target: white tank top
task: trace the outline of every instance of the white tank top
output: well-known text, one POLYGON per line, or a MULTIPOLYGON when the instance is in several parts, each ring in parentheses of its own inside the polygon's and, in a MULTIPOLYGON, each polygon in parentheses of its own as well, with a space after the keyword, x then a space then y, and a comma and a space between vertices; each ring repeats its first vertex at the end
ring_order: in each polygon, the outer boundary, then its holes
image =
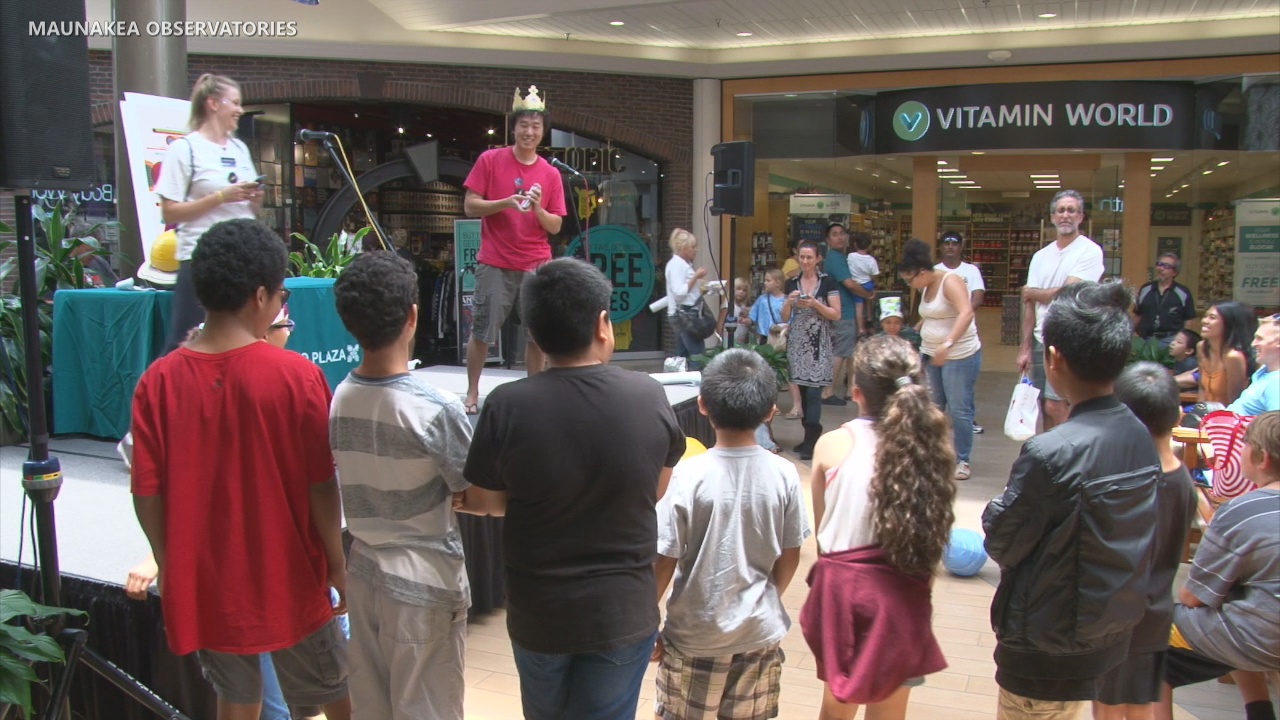
MULTIPOLYGON (((945 341, 950 334, 959 315, 958 309, 947 300, 943 288, 947 278, 955 272, 947 272, 933 300, 927 302, 922 294, 919 310, 923 322, 920 330, 922 342, 920 352, 931 356, 945 341)), ((958 360, 971 356, 982 347, 977 333, 976 316, 969 326, 951 348, 948 359, 958 360)))
POLYGON ((874 530, 870 489, 874 468, 877 439, 872 421, 859 417, 842 426, 852 437, 852 449, 838 467, 827 470, 825 480, 825 511, 816 536, 822 553, 834 553, 877 543, 874 530))

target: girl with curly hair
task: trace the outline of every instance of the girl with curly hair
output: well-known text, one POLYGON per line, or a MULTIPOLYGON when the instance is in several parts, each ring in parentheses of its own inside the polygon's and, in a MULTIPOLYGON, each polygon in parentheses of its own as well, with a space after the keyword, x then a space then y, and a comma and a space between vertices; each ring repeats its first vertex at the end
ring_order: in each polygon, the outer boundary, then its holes
POLYGON ((819 557, 809 576, 810 593, 801 613, 802 632, 815 657, 819 678, 826 683, 819 720, 853 720, 861 704, 869 705, 869 717, 885 720, 905 718, 910 687, 921 683, 923 676, 947 666, 931 630, 930 578, 942 556, 953 522, 955 454, 945 415, 932 401, 920 355, 902 338, 882 334, 858 344, 853 360, 854 396, 862 416, 821 437, 815 449, 811 481, 819 557))

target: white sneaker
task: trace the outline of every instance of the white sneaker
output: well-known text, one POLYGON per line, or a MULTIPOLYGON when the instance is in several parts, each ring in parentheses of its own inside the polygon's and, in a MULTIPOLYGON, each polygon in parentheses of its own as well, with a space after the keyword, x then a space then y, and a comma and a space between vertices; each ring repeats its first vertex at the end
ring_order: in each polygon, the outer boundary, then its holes
POLYGON ((972 425, 974 435, 975 434, 984 434, 984 428, 976 423, 972 425))
POLYGON ((957 481, 963 481, 969 479, 971 476, 971 471, 970 464, 965 461, 959 461, 956 466, 955 470, 954 479, 957 481))

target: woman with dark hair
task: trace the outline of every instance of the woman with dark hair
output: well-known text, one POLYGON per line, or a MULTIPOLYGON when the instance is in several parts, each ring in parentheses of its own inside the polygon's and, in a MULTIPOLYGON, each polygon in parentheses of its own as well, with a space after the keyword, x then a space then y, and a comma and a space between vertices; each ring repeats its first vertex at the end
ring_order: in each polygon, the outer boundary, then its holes
POLYGON ((957 462, 953 472, 956 480, 967 480, 971 475, 970 459, 973 442, 974 391, 982 359, 981 344, 977 334, 975 315, 968 288, 962 275, 952 270, 937 271, 929 244, 914 238, 904 245, 903 257, 897 268, 899 276, 911 289, 921 291, 919 310, 922 320, 920 331, 929 384, 933 400, 951 419, 957 462))
POLYGON ((797 257, 801 270, 799 275, 787 282, 785 299, 781 313, 781 320, 788 323, 788 359, 792 381, 800 390, 804 440, 793 448, 801 460, 811 460, 815 443, 822 433, 821 418, 821 390, 833 382, 833 363, 832 334, 835 320, 839 319, 841 310, 839 290, 835 280, 818 270, 819 258, 817 243, 805 241, 798 244, 797 257))
POLYGON ((234 137, 242 112, 240 86, 231 78, 205 73, 198 78, 192 90, 190 126, 193 132, 169 144, 155 189, 161 200, 161 215, 166 224, 175 225, 178 241, 176 257, 180 264, 174 294, 171 325, 165 352, 171 351, 184 341, 188 332, 204 320, 204 311, 196 297, 190 270, 190 260, 199 240, 210 227, 224 220, 255 218, 262 204, 263 192, 247 146, 234 137))
POLYGON ((954 520, 955 485, 951 476, 956 458, 945 436, 946 418, 931 400, 921 356, 902 338, 882 334, 858 343, 852 362, 853 394, 862 416, 821 437, 815 448, 811 482, 819 558, 810 576, 811 589, 800 616, 803 634, 817 664, 818 678, 826 683, 819 718, 853 719, 861 704, 868 705, 867 717, 894 720, 905 718, 910 688, 923 683, 923 676, 947 666, 931 628, 930 580, 943 555, 954 520))
POLYGON ((1258 323, 1250 307, 1235 301, 1224 301, 1211 306, 1202 320, 1201 339, 1197 351, 1200 372, 1199 397, 1201 402, 1229 405, 1237 399, 1248 384, 1250 375, 1256 370, 1256 362, 1250 345, 1258 323))

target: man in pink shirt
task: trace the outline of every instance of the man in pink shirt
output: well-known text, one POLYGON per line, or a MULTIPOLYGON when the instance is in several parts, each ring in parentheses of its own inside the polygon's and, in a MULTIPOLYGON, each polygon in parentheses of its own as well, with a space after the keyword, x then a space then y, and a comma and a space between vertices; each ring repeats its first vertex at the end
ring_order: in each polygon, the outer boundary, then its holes
MULTIPOLYGON (((472 332, 467 351, 468 388, 464 403, 467 414, 478 413, 479 381, 491 344, 496 343, 505 320, 517 305, 524 276, 552 258, 548 235, 559 233, 566 210, 561 174, 536 152, 549 123, 544 102, 534 85, 524 100, 517 89, 509 122, 513 130, 514 145, 488 150, 480 156, 465 182, 465 215, 481 218, 481 246, 477 260, 472 332)), ((526 345, 525 360, 529 375, 542 371, 544 362, 543 352, 532 341, 526 345)))

